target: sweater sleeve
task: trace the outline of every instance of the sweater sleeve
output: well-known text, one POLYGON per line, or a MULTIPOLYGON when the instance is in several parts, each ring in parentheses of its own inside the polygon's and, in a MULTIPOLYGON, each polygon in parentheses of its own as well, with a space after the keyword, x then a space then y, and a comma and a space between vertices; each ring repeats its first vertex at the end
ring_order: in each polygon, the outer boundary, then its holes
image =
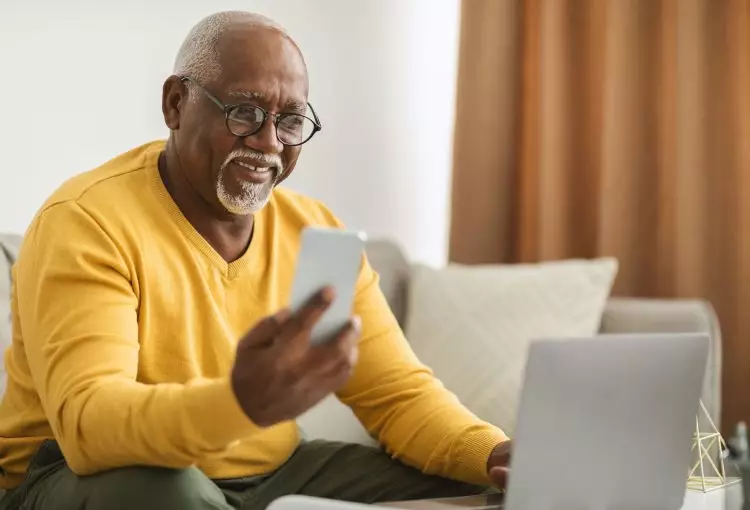
POLYGON ((425 472, 476 484, 488 484, 487 461, 493 448, 509 438, 499 429, 479 419, 461 404, 455 395, 446 389, 427 367, 420 363, 408 344, 379 287, 378 278, 365 259, 361 272, 355 310, 362 320, 362 334, 358 364, 351 379, 337 396, 350 407, 369 433, 378 439, 394 457, 425 472))
POLYGON ((75 202, 65 202, 50 206, 37 217, 28 232, 15 271, 15 289, 26 352, 34 383, 49 423, 71 469, 78 474, 89 474, 111 468, 130 465, 153 465, 165 467, 188 467, 204 455, 224 450, 235 441, 252 435, 258 428, 244 415, 235 399, 228 378, 191 380, 183 384, 142 384, 136 380, 139 356, 138 303, 134 275, 120 242, 110 237, 90 215, 75 202))

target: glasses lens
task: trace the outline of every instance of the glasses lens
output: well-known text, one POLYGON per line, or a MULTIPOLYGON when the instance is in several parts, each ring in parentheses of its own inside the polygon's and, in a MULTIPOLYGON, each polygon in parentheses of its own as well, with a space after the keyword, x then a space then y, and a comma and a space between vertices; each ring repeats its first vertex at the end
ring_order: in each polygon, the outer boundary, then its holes
POLYGON ((314 131, 315 125, 312 120, 301 115, 293 114, 284 114, 279 120, 277 127, 278 138, 283 143, 289 145, 298 145, 307 141, 312 135, 314 131))
POLYGON ((258 108, 250 106, 239 106, 232 109, 229 113, 227 119, 227 124, 230 132, 236 136, 247 136, 256 132, 261 128, 264 116, 262 110, 258 108))

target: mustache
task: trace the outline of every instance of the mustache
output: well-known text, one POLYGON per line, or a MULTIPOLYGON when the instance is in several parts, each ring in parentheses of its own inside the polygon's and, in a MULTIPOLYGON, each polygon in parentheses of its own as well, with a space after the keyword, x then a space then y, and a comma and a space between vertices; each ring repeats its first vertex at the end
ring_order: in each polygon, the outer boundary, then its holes
POLYGON ((229 153, 222 165, 222 168, 226 167, 232 160, 240 158, 257 162, 259 166, 265 166, 274 168, 277 179, 283 172, 283 163, 280 156, 276 154, 266 154, 260 151, 253 150, 248 148, 236 149, 229 153))

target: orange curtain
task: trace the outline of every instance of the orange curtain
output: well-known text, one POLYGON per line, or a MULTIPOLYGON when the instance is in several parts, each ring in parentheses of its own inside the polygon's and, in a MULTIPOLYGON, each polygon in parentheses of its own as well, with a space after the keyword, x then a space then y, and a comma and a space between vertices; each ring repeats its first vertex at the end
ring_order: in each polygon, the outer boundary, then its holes
POLYGON ((459 263, 526 262, 574 257, 617 256, 621 266, 614 294, 644 297, 696 297, 708 299, 718 311, 724 336, 723 425, 731 428, 739 419, 750 420, 750 77, 750 3, 746 0, 463 0, 455 138, 450 259, 459 263))

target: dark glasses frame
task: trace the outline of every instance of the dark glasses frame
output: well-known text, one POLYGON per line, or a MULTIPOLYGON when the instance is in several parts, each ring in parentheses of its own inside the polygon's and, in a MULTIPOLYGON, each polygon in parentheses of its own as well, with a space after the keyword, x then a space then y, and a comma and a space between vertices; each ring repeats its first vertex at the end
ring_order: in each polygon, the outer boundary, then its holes
POLYGON ((225 118, 225 125, 228 131, 234 136, 243 137, 252 136, 261 130, 269 117, 273 117, 277 140, 286 146, 299 146, 309 141, 317 132, 322 130, 322 125, 312 105, 308 101, 307 105, 314 118, 296 113, 271 113, 259 106, 250 104, 225 104, 190 76, 184 76, 180 78, 182 82, 188 82, 199 88, 205 95, 209 99, 223 111, 225 118), (309 136, 302 141, 298 143, 291 144, 284 141, 279 137, 278 125, 284 118, 300 117, 313 123, 313 129, 309 136), (257 129, 251 132, 245 133, 235 133, 230 126, 230 116, 239 108, 252 108, 262 113, 262 120, 257 129))

